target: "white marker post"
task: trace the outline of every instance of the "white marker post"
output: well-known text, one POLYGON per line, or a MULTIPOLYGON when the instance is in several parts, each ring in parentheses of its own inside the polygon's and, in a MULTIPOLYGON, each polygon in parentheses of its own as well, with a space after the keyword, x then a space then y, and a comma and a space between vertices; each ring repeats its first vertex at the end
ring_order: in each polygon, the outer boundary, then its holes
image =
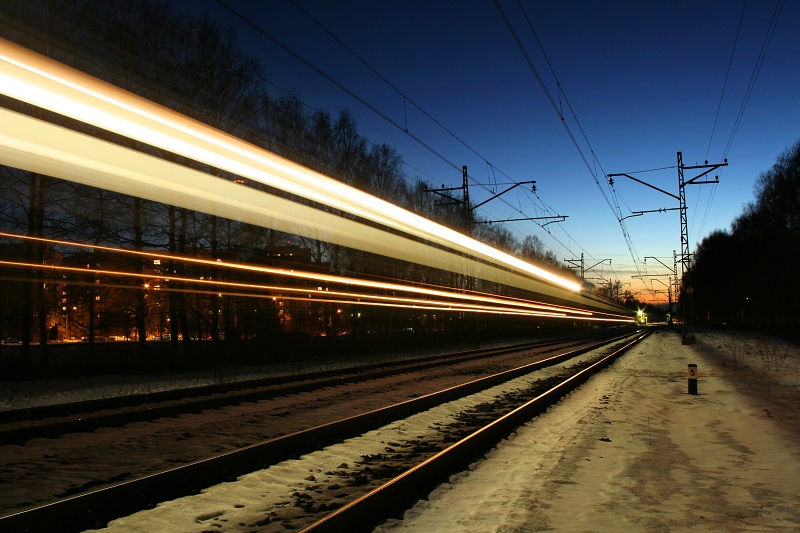
POLYGON ((688 394, 698 395, 697 381, 698 373, 696 364, 688 364, 688 394))

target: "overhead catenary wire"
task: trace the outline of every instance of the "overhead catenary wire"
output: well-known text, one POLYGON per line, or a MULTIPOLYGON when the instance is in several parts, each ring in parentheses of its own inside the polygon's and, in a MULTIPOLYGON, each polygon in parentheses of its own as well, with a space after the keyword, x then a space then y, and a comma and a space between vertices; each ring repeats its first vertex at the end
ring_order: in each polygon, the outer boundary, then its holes
POLYGON ((729 60, 723 85, 710 136, 705 158, 707 161, 710 150, 723 101, 729 78, 738 40, 740 34, 747 2, 746 0, 743 3, 741 12, 731 53, 729 60))
MULTIPOLYGON (((282 93, 296 99, 301 104, 311 111, 317 113, 324 111, 314 107, 301 99, 289 91, 266 79, 266 83, 282 93)), ((431 181, 436 181, 435 179, 424 171, 418 168, 404 159, 402 162, 404 166, 409 168, 419 175, 422 176, 431 181)), ((378 146, 376 143, 360 135, 358 136, 366 143, 374 148, 378 146)), ((417 176, 416 182, 421 182, 417 176)))
MULTIPOLYGON (((529 28, 535 39, 557 85, 559 93, 559 107, 554 107, 563 125, 568 132, 602 194, 605 199, 605 194, 597 178, 596 169, 592 169, 588 164, 580 148, 571 133, 563 115, 563 109, 562 96, 592 155, 595 165, 599 165, 604 175, 605 172, 591 145, 586 134, 581 125, 545 51, 543 46, 522 3, 518 1, 519 6, 523 13, 529 28)), ((630 239, 619 205, 616 199, 616 191, 611 188, 614 207, 609 203, 606 197, 606 201, 609 205, 620 226, 630 254, 634 262, 634 266, 638 272, 637 254, 633 243, 630 239)), ((537 76, 544 91, 549 96, 549 92, 534 67, 534 72, 537 76)), ((591 259, 596 260, 592 255, 587 253, 591 259)), ((584 253, 587 251, 579 246, 584 253)), ((530 58, 526 55, 531 66, 530 58)), ((495 0, 495 5, 499 8, 498 4, 495 0)), ((507 18, 503 17, 506 21, 508 26, 507 18)), ((551 105, 554 103, 551 97, 551 105)), ((513 28, 508 28, 513 32, 513 28)), ((616 272, 612 271, 616 277, 616 272)))
MULTIPOLYGON (((777 0, 770 21, 746 89, 740 105, 724 150, 722 158, 726 159, 731 148, 758 78, 785 4, 785 0, 777 0)), ((704 213, 698 233, 702 233, 716 190, 716 186, 712 186, 712 190, 709 196, 709 200, 704 213)), ((746 0, 743 5, 736 37, 728 67, 728 72, 730 71, 746 6, 746 0)), ((724 84, 720 102, 721 106, 725 90, 724 84)), ((729 75, 726 75, 725 85, 729 75)), ((712 144, 709 140, 709 149, 712 144)), ((719 107, 716 114, 719 115, 719 107)))
MULTIPOLYGON (((741 31, 747 4, 747 0, 744 0, 741 11, 731 52, 728 63, 721 93, 714 119, 708 145, 704 159, 708 160, 708 155, 710 151, 723 102, 728 83, 737 45, 741 31)), ((712 184, 711 190, 697 234, 701 234, 705 226, 706 221, 712 205, 717 186, 712 184)))
MULTIPOLYGON (((261 35, 268 39, 315 72, 320 75, 380 117, 399 130, 405 133, 416 142, 454 169, 460 172, 461 168, 407 129, 407 125, 402 125, 394 120, 338 81, 275 37, 233 8, 224 0, 215 0, 218 4, 261 35)), ((490 164, 488 160, 467 144, 450 130, 419 106, 393 84, 337 38, 316 20, 312 18, 315 23, 319 25, 348 51, 355 56, 380 78, 402 96, 404 100, 416 108, 446 132, 478 157, 488 164, 490 164)), ((495 165, 490 165, 496 170, 510 180, 517 182, 495 165)), ((514 210, 516 208, 504 199, 499 199, 514 210)), ((560 245, 565 246, 561 242, 556 240, 560 245)), ((488 191, 488 187, 482 187, 488 191)))
MULTIPOLYGON (((531 58, 520 38, 498 0, 493 0, 497 10, 529 67, 539 83, 547 98, 559 118, 561 123, 598 188, 621 228, 622 233, 638 273, 639 268, 636 253, 618 204, 614 205, 607 195, 575 136, 564 117, 561 107, 556 102, 531 58)), ((572 115, 595 161, 599 164, 597 157, 566 96, 539 39, 520 1, 519 3, 531 31, 536 39, 559 89, 559 99, 563 96, 572 115)))
POLYGON ((785 4, 785 0, 778 0, 776 5, 757 59, 741 104, 735 120, 722 157, 726 159, 732 145, 748 103, 751 96, 763 64, 782 11, 785 4))
MULTIPOLYGON (((467 143, 446 126, 418 104, 412 99, 394 83, 381 73, 354 50, 330 30, 308 11, 301 6, 294 0, 289 1, 302 13, 327 34, 363 65, 394 91, 403 98, 404 112, 407 103, 411 105, 436 125, 477 157, 485 162, 487 166, 491 169, 493 174, 496 169, 501 174, 515 183, 518 183, 514 179, 491 163, 474 148, 467 143)), ((482 184, 476 184, 493 194, 493 190, 482 184)), ((513 206, 501 198, 500 200, 513 209, 513 206)), ((515 211, 523 215, 525 215, 520 209, 515 211)), ((405 122, 406 132, 407 133, 407 122, 405 122)), ((549 215, 554 213, 548 211, 549 215)))
POLYGON ((518 3, 529 28, 535 39, 553 77, 557 84, 559 96, 559 106, 556 105, 531 59, 525 50, 520 40, 516 37, 516 33, 502 10, 498 0, 493 0, 496 6, 526 58, 529 65, 546 94, 576 148, 604 198, 614 213, 614 208, 608 200, 594 170, 589 164, 564 117, 562 108, 560 104, 562 96, 585 142, 589 149, 595 163, 599 165, 604 176, 605 173, 569 101, 565 93, 540 40, 520 0, 518 3))
POLYGON ((215 0, 217 3, 255 31, 271 41, 293 57, 324 78, 371 111, 396 128, 410 136, 413 140, 454 169, 460 171, 460 167, 448 159, 421 139, 410 132, 402 125, 397 122, 361 97, 301 55, 296 52, 290 47, 272 35, 243 15, 238 11, 232 7, 224 0, 215 0))
MULTIPOLYGON (((359 97, 352 91, 345 88, 343 84, 336 82, 333 77, 322 72, 322 70, 314 66, 311 62, 295 53, 287 46, 278 40, 271 36, 265 31, 228 6, 224 0, 217 0, 217 3, 232 13, 238 18, 246 23, 260 34, 269 39, 306 65, 362 104, 368 109, 374 112, 380 117, 387 121, 396 128, 408 134, 411 138, 443 160, 454 169, 459 167, 448 160, 441 154, 407 131, 407 122, 402 126, 395 121, 390 119, 386 114, 378 111, 372 106, 366 103, 364 99, 359 97)), ((404 101, 404 109, 407 102, 416 107, 442 129, 457 140, 493 168, 496 169, 497 167, 491 164, 473 149, 467 145, 450 130, 443 125, 409 99, 407 95, 401 91, 384 77, 379 74, 376 69, 368 66, 371 70, 402 96, 404 101)), ((567 251, 571 251, 572 247, 564 243, 554 235, 549 228, 545 228, 546 224, 541 224, 534 221, 538 225, 557 243, 567 251)), ((635 263, 635 250, 634 250, 623 221, 619 221, 621 226, 629 248, 634 256, 635 263)), ((559 224, 559 229, 565 233, 570 241, 581 247, 570 234, 559 224)), ((522 214, 519 210, 504 199, 500 200, 511 208, 516 210, 522 214)), ((551 208, 543 204, 543 209, 550 214, 552 214, 551 208)), ((501 170, 496 170, 509 179, 511 179, 508 175, 501 170)), ((522 234, 516 227, 512 226, 512 230, 522 234)), ((358 59, 366 64, 360 57, 358 59)), ((573 142, 577 143, 573 137, 573 142)), ((584 157, 584 162, 588 165, 584 157)), ((620 220, 621 216, 616 218, 620 220)))

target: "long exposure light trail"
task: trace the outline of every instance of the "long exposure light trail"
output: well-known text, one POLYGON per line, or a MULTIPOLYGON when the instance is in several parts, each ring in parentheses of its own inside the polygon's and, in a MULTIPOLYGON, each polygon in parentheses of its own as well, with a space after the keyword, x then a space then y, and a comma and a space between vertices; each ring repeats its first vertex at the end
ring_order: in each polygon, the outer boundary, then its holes
MULTIPOLYGON (((419 294, 441 298, 475 301, 510 306, 588 316, 593 314, 584 310, 570 307, 549 305, 533 301, 516 298, 501 297, 471 291, 465 292, 457 292, 453 289, 448 291, 428 288, 417 285, 402 284, 368 280, 364 279, 294 270, 290 270, 251 264, 211 260, 163 253, 116 248, 107 246, 86 244, 77 242, 0 232, 0 237, 15 238, 38 242, 98 250, 170 261, 178 261, 215 267, 244 270, 259 273, 289 277, 314 281, 357 286, 375 289, 419 294)), ((80 272, 91 272, 87 269, 75 269, 71 267, 63 267, 80 272)), ((141 276, 153 278, 154 274, 146 275, 141 273, 141 276)), ((188 281, 198 281, 192 278, 187 278, 188 281)), ((31 264, 32 269, 40 266, 31 264)), ((265 285, 252 285, 261 288, 265 285)), ((298 289, 303 292, 308 289, 298 289)), ((210 283, 222 283, 216 281, 210 283)))
MULTIPOLYGON (((210 260, 187 256, 183 256, 147 251, 124 249, 100 245, 93 245, 57 239, 27 236, 0 231, 0 236, 38 242, 118 253, 169 261, 178 261, 220 268, 240 269, 251 272, 289 277, 314 281, 316 285, 321 282, 370 288, 395 292, 419 294, 439 298, 482 302, 486 304, 499 305, 505 308, 509 306, 534 310, 538 312, 551 311, 569 317, 577 315, 598 317, 599 315, 574 307, 550 305, 535 301, 450 288, 450 290, 435 289, 418 285, 402 284, 302 271, 282 269, 259 265, 210 260)), ((612 318, 630 321, 630 317, 611 313, 601 313, 612 318)), ((136 275, 146 278, 153 278, 156 273, 136 275)), ((76 271, 85 273, 89 270, 81 268, 76 271)), ((31 268, 42 267, 30 263, 31 268)), ((198 281, 187 277, 187 281, 198 281)), ((299 289, 302 293, 308 289, 299 289)), ((215 280, 209 283, 220 283, 215 280)))
MULTIPOLYGON (((234 291, 192 289, 169 287, 162 287, 157 292, 215 295, 222 297, 241 297, 257 299, 277 299, 283 301, 298 301, 347 305, 355 305, 367 307, 399 308, 423 311, 450 312, 464 312, 500 315, 552 318, 564 318, 572 320, 599 322, 629 323, 634 321, 626 317, 619 318, 596 316, 573 316, 563 313, 533 312, 510 309, 470 308, 463 307, 459 304, 432 305, 430 300, 422 300, 423 304, 405 303, 391 303, 376 301, 368 301, 285 295, 278 297, 257 293, 249 293, 234 291)), ((79 286, 113 288, 129 290, 141 287, 115 283, 103 283, 71 281, 68 284, 79 286)), ((6 281, 45 282, 49 280, 0 276, 0 280, 6 281)), ((5 262, 6 266, 16 266, 22 268, 30 268, 43 266, 24 263, 13 263, 5 262)), ((308 289, 304 289, 300 292, 313 293, 318 292, 308 289)), ((83 273, 93 273, 84 269, 78 269, 83 273)), ((47 266, 51 269, 59 269, 59 267, 47 266)), ((323 291, 318 291, 322 294, 330 294, 323 291)))
POLYGON ((312 171, 220 131, 7 41, 0 39, 0 88, 6 95, 78 120, 260 182, 363 218, 533 276, 574 292, 580 291, 579 285, 469 237, 342 183, 312 171))
MULTIPOLYGON (((0 130, 0 161, 5 164, 79 183, 182 207, 343 245, 448 271, 463 273, 494 282, 518 287, 532 292, 572 301, 578 305, 585 304, 586 296, 564 291, 524 276, 397 235, 259 191, 210 176, 206 174, 23 115, 0 109, 0 120, 8 129, 0 130)), ((607 304, 594 302, 594 306, 613 312, 621 311, 607 304)))
MULTIPOLYGON (((283 300, 312 301, 319 302, 412 308, 443 311, 474 312, 546 317, 567 317, 567 313, 528 310, 516 308, 463 303, 456 303, 452 301, 432 300, 332 290, 318 291, 308 287, 301 288, 277 285, 269 285, 169 276, 164 282, 177 282, 234 289, 258 289, 269 293, 252 294, 240 292, 200 291, 192 290, 201 293, 248 297, 271 298, 275 297, 273 292, 281 293, 279 298, 283 300), (291 294, 308 294, 305 297, 291 294)), ((49 270, 78 273, 84 275, 126 277, 145 280, 154 278, 153 274, 134 273, 114 270, 44 265, 30 263, 0 260, 0 265, 8 267, 49 270)), ((185 292, 185 289, 161 287, 153 292, 185 292)), ((139 288, 128 285, 126 289, 139 288)), ((95 283, 90 285, 107 286, 95 283)))
MULTIPOLYGON (((221 206, 231 205, 236 208, 239 218, 256 223, 262 222, 259 218, 247 219, 247 206, 269 195, 222 180, 212 179, 206 174, 114 145, 98 148, 95 143, 110 144, 21 115, 0 109, 0 119, 8 119, 4 123, 10 126, 11 136, 0 131, 0 154, 5 162, 55 176, 64 176, 78 182, 162 201, 202 211, 210 206, 215 207, 210 212, 219 214, 221 206), (157 188, 149 179, 149 174, 137 174, 133 170, 119 166, 127 155, 144 161, 131 164, 154 172, 153 166, 164 167, 162 173, 171 177, 177 186, 166 190, 157 188), (63 153, 69 145, 84 151, 82 158, 86 165, 78 164, 70 166, 72 160, 63 153), (186 202, 188 197, 201 198, 201 202, 186 202), (118 177, 111 184, 107 184, 109 176, 118 177), (125 189, 126 178, 133 189, 125 189), (32 124, 38 127, 31 130, 25 127, 32 124), (207 188, 203 180, 212 180, 207 188), (79 143, 70 138, 80 136, 79 143), (97 183, 91 180, 92 175, 96 177, 97 183)), ((390 256, 412 258, 418 263, 444 267, 441 257, 454 270, 453 265, 462 266, 461 271, 473 269, 481 274, 484 279, 517 286, 531 291, 548 293, 532 280, 476 262, 394 235, 361 225, 367 230, 363 249, 377 251, 373 243, 385 246, 395 243, 390 256), (414 255, 414 249, 424 248, 414 255)), ((186 261, 218 267, 225 267, 364 286, 375 286, 375 282, 353 278, 346 278, 325 274, 284 271, 253 265, 192 258, 180 258, 186 261)), ((383 283, 379 287, 394 290, 424 292, 432 290, 413 286, 383 283)), ((255 209, 257 214, 267 210, 272 217, 277 216, 276 204, 261 202, 255 209)), ((173 259, 170 255, 126 250, 123 253, 138 253, 164 259, 173 259)), ((272 197, 292 205, 284 207, 295 216, 303 206, 272 197)), ((51 242, 86 247, 91 247, 85 244, 51 240, 51 242)), ((308 208, 314 215, 324 217, 333 215, 308 208)), ((616 309, 608 307, 600 312, 619 314, 616 309)), ((466 295, 454 295, 445 297, 471 299, 466 295)), ((95 248, 119 252, 123 250, 106 247, 95 248)), ((566 308, 571 313, 581 313, 577 308, 566 308)), ((10 237, 33 238, 20 235, 5 234, 10 237)), ((576 295, 584 301, 586 296, 576 295)), ((565 306, 557 306, 559 311, 565 306)))

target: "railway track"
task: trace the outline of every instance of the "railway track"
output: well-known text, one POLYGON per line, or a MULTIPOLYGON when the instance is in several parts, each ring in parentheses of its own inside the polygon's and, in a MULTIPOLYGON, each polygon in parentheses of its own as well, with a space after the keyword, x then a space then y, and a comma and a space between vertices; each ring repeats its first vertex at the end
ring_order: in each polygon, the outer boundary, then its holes
POLYGON ((349 368, 251 380, 146 393, 10 410, 0 411, 0 445, 19 444, 34 438, 54 438, 67 433, 88 432, 105 427, 118 427, 133 422, 146 421, 164 417, 170 417, 291 394, 306 392, 325 387, 370 380, 403 372, 413 372, 535 348, 561 347, 616 335, 605 333, 595 336, 543 341, 523 344, 363 365, 349 368))
POLYGON ((565 379, 558 380, 550 386, 543 386, 540 393, 498 417, 494 417, 450 446, 386 481, 365 495, 334 511, 304 528, 302 532, 315 533, 340 532, 346 530, 351 532, 370 531, 390 518, 398 518, 417 501, 424 498, 439 484, 447 481, 450 476, 465 469, 518 427, 556 403, 573 389, 585 382, 594 374, 606 367, 649 334, 647 332, 583 368, 565 379))
MULTIPOLYGON (((235 479, 239 476, 324 447, 440 404, 487 388, 600 348, 605 342, 571 351, 545 360, 470 381, 464 384, 306 430, 245 447, 185 465, 96 489, 0 517, 0 531, 24 531, 53 530, 53 524, 59 524, 62 530, 73 531, 99 526, 111 519, 150 507, 156 503, 195 493, 207 486, 235 479)), ((540 381, 526 392, 513 394, 463 414, 457 426, 445 428, 444 435, 435 446, 432 441, 412 443, 410 453, 392 453, 392 462, 386 453, 374 454, 364 457, 363 472, 348 480, 348 486, 364 488, 388 474, 416 469, 412 461, 418 456, 439 454, 454 441, 475 430, 486 417, 501 411, 513 412, 519 403, 543 395, 543 389, 553 389, 554 376, 540 381)), ((340 497, 328 502, 315 503, 308 498, 299 496, 295 506, 306 514, 325 513, 341 505, 341 493, 336 493, 340 497)), ((583 361, 568 373, 574 374, 590 363, 583 361)), ((489 424, 505 428, 508 422, 489 424)), ((522 416, 533 416, 529 407, 522 416)), ((577 383, 579 378, 568 378, 568 382, 577 383)), ((330 527, 325 522, 316 527, 330 527)), ((329 520, 337 520, 334 512, 329 520)), ((477 353, 469 356, 483 357, 477 353)))

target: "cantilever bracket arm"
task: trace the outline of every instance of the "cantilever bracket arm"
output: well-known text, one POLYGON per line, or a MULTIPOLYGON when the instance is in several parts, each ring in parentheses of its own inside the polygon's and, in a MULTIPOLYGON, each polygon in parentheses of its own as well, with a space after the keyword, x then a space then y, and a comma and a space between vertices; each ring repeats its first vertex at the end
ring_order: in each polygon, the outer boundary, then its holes
POLYGON ((686 184, 683 185, 704 184, 716 184, 720 183, 718 178, 714 180, 708 181, 694 181, 698 178, 695 178, 691 180, 684 183, 686 184))
POLYGON ((448 202, 441 202, 433 204, 437 206, 452 205, 458 205, 463 204, 463 201, 444 193, 448 191, 461 190, 461 187, 434 189, 426 188, 423 190, 427 193, 433 193, 446 199, 448 202))
POLYGON ((599 261, 593 265, 585 269, 585 271, 588 271, 603 263, 607 261, 608 261, 610 265, 612 261, 611 259, 604 259, 599 261))
POLYGON ((554 217, 539 217, 540 219, 547 218, 555 218, 555 220, 551 220, 542 224, 541 225, 542 228, 548 224, 564 222, 565 220, 568 216, 558 216, 554 217))
POLYGON ((622 218, 620 221, 625 219, 634 217, 641 216, 647 213, 651 213, 660 212, 658 213, 669 211, 679 210, 682 208, 678 207, 676 208, 662 208, 650 210, 644 210, 640 211, 632 212, 632 214, 622 218))
POLYGON ((501 220, 479 221, 474 221, 469 223, 474 224, 487 224, 507 222, 541 220, 556 219, 541 225, 543 226, 555 222, 563 222, 569 216, 564 216, 558 215, 560 216, 536 217, 531 217, 508 219, 501 220))
POLYGON ((658 257, 650 256, 645 256, 644 260, 646 264, 646 260, 649 258, 655 259, 657 261, 671 272, 673 271, 673 269, 660 260, 658 257))
POLYGON ((521 185, 528 184, 535 185, 536 181, 534 180, 532 181, 525 181, 516 183, 499 193, 498 193, 484 201, 473 206, 468 209, 473 210, 499 197, 508 192, 521 185))
POLYGON ((426 192, 432 192, 438 194, 442 191, 446 191, 463 190, 463 187, 455 187, 445 188, 443 187, 439 189, 435 189, 427 188, 427 187, 423 190, 426 192))
POLYGON ((634 216, 642 215, 646 213, 653 213, 657 212, 661 213, 669 211, 679 210, 682 208, 678 207, 674 207, 676 208, 662 208, 650 210, 646 210, 634 212, 634 216))
POLYGON ((697 182, 698 179, 721 167, 728 166, 727 158, 724 163, 720 163, 716 164, 708 165, 682 166, 681 168, 685 170, 694 169, 706 169, 705 171, 691 179, 685 182, 685 185, 694 184, 710 184, 719 183, 718 178, 713 181, 709 181, 697 182))
POLYGON ((641 184, 667 195, 680 201, 679 197, 673 194, 634 177, 628 174, 622 173, 616 174, 608 174, 607 177, 610 178, 619 176, 623 176, 628 178, 641 184))

